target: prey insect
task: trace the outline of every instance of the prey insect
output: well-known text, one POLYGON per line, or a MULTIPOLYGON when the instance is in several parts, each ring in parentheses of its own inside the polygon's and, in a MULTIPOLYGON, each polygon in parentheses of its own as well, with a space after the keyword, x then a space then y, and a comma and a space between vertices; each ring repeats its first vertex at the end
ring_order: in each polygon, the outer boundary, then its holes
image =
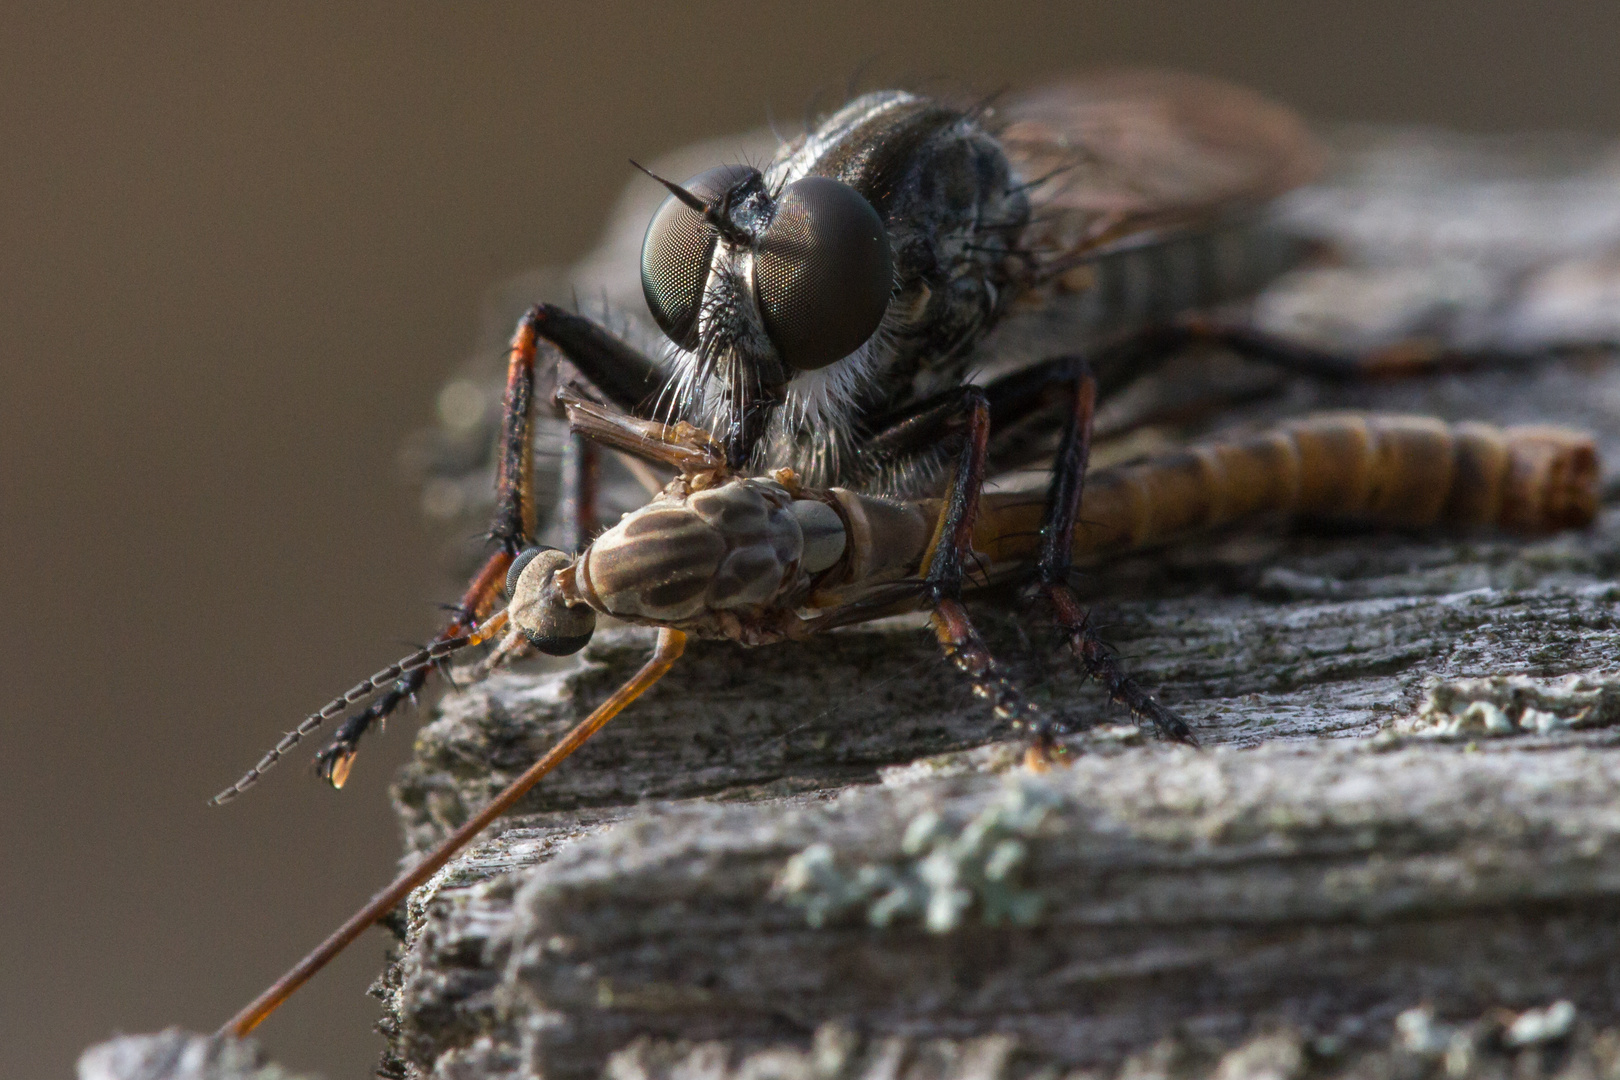
MULTIPOLYGON (((640 420, 570 397, 570 420, 589 437, 680 470, 659 496, 606 531, 577 555, 533 545, 513 560, 506 579, 507 605, 472 632, 438 643, 390 666, 333 702, 338 707, 392 680, 403 666, 429 663, 476 644, 497 641, 484 672, 532 648, 549 653, 573 653, 590 640, 599 615, 660 628, 656 647, 644 666, 495 799, 371 901, 221 1030, 244 1036, 353 940, 418 888, 576 749, 671 670, 691 637, 725 638, 754 646, 797 639, 927 604, 943 652, 999 710, 1015 697, 956 597, 941 598, 927 589, 926 569, 951 532, 952 506, 942 499, 898 501, 841 488, 806 488, 789 468, 765 477, 739 475, 729 467, 719 441, 699 428, 640 420)), ((1580 433, 1553 427, 1498 428, 1413 417, 1346 413, 1308 417, 1262 433, 1196 446, 1153 460, 1098 471, 1084 493, 1047 495, 1043 505, 1017 489, 985 495, 969 525, 973 548, 984 553, 987 578, 1010 572, 1035 556, 1041 566, 1134 550, 1267 513, 1403 527, 1497 527, 1531 534, 1587 524, 1595 513, 1597 464, 1591 439, 1580 433)), ((1082 373, 1080 413, 1065 432, 1065 445, 1084 453, 1094 381, 1082 373)), ((1058 609, 1071 648, 1083 661, 1091 640, 1058 609)), ((1032 748, 1047 752, 1054 728, 1038 723, 1032 748)))

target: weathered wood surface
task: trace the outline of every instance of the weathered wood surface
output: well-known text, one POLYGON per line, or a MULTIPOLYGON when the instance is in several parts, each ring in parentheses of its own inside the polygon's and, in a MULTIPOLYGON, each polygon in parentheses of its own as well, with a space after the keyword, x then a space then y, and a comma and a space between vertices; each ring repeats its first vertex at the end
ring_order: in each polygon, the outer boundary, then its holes
POLYGON ((255 1042, 187 1033, 176 1028, 154 1034, 119 1037, 90 1048, 80 1058, 77 1068, 78 1080, 301 1080, 298 1076, 269 1061, 255 1042))
MULTIPOLYGON (((825 843, 844 881, 866 865, 904 874, 907 831, 931 808, 960 826, 1001 795, 1017 744, 950 754, 1000 734, 916 627, 860 628, 811 645, 752 650, 697 643, 681 667, 532 798, 528 815, 450 869, 411 904, 411 944, 389 980, 388 1022, 409 1074, 453 1076, 593 1074, 609 1061, 625 1075, 763 1068, 809 1048, 814 1031, 860 1033, 860 1075, 879 1064, 991 1055, 985 1076, 1043 1064, 1112 1066, 1170 1040, 1189 1070, 1236 1067, 1219 1054, 1259 1030, 1380 1042, 1394 1014, 1429 999, 1454 1017, 1572 997, 1596 1023, 1615 1020, 1616 759, 1606 728, 1560 730, 1560 722, 1612 723, 1614 710, 1588 709, 1603 693, 1562 686, 1566 673, 1612 670, 1617 640, 1613 575, 1620 514, 1589 534, 1529 544, 1374 539, 1233 542, 1225 551, 1183 552, 1175 568, 1150 559, 1106 582, 1142 596, 1110 601, 1109 632, 1141 673, 1194 718, 1209 749, 1200 753, 1144 742, 1055 649, 1025 647, 1009 604, 978 608, 992 641, 1035 697, 1099 728, 1077 739, 1071 768, 1014 782, 1056 797, 1035 835, 1022 881, 1045 905, 1035 926, 988 928, 973 909, 950 933, 930 935, 910 915, 879 931, 862 926, 860 904, 817 930, 774 884, 794 857, 825 843), (1546 729, 1491 737, 1489 714, 1465 716, 1476 696, 1525 721, 1512 692, 1469 687, 1468 678, 1510 672, 1534 675, 1546 729), (1442 716, 1419 714, 1435 680, 1461 689, 1442 716)), ((508 673, 447 699, 397 790, 411 842, 425 845, 486 797, 637 664, 650 644, 641 630, 606 633, 574 668, 548 676, 508 673)), ((1396 1053, 1390 1075, 1417 1067, 1396 1053)))
MULTIPOLYGON (((1006 593, 974 608, 992 645, 1034 699, 1080 726, 1070 766, 1036 777, 915 623, 856 628, 813 643, 756 649, 697 642, 672 674, 531 795, 502 831, 450 867, 410 902, 401 956, 379 987, 401 1076, 1027 1075, 1044 1068, 1138 1075, 1415 1075, 1436 1067, 1461 1076, 1549 1066, 1612 1069, 1620 984, 1620 767, 1615 720, 1620 509, 1610 504, 1592 531, 1546 539, 1230 534, 1096 569, 1085 580, 1107 632, 1135 672, 1196 723, 1203 752, 1146 742, 1006 593), (1532 1062, 1502 1042, 1503 1012, 1568 998, 1582 1018, 1572 1056, 1532 1062), (1425 1001, 1447 1018, 1486 1018, 1424 1041, 1408 1031, 1425 1001)), ((1294 199, 1285 210, 1298 230, 1341 243, 1346 261, 1282 281, 1258 306, 1261 321, 1328 345, 1362 348, 1417 334, 1460 348, 1547 349, 1620 337, 1620 172, 1608 147, 1549 141, 1533 149, 1425 136, 1351 134, 1337 178, 1294 199)), ((410 852, 423 850, 490 796, 640 664, 650 635, 618 627, 556 670, 507 672, 445 698, 395 789, 410 852)), ((1327 386, 1221 363, 1270 393, 1216 421, 1254 424, 1320 407, 1374 408, 1512 423, 1553 421, 1592 429, 1607 463, 1620 463, 1620 373, 1603 352, 1374 386, 1327 386)))
MULTIPOLYGON (((972 609, 995 650, 1033 699, 1077 725, 1070 766, 1037 776, 915 623, 854 628, 815 642, 755 649, 696 642, 673 672, 532 794, 513 816, 411 898, 398 957, 380 981, 390 1076, 683 1078, 999 1077, 1620 1076, 1620 511, 1620 369, 1608 351, 1567 347, 1620 341, 1620 153, 1594 142, 1462 140, 1435 133, 1350 132, 1333 179, 1292 198, 1282 210, 1297 231, 1336 244, 1345 258, 1278 283, 1256 307, 1260 323, 1335 348, 1368 348, 1418 335, 1456 349, 1562 352, 1541 362, 1365 386, 1315 384, 1206 354, 1103 406, 1103 430, 1214 362, 1262 397, 1201 424, 1259 423, 1317 408, 1372 408, 1510 423, 1553 421, 1594 431, 1609 472, 1606 504, 1593 530, 1546 539, 1230 534, 1092 569, 1081 582, 1130 668, 1196 724, 1202 752, 1146 740, 1006 593, 979 598, 972 609)), ((395 788, 409 858, 445 835, 634 670, 651 646, 647 631, 606 627, 580 658, 501 674, 444 697, 395 788)), ((484 361, 461 374, 440 399, 441 427, 412 444, 427 511, 469 536, 487 512, 489 442, 500 382, 484 361)), ((646 212, 631 196, 601 255, 565 273, 529 277, 496 299, 491 343, 535 295, 599 297, 634 314, 640 289, 611 267, 633 267, 646 212)), ((655 169, 679 177, 707 164, 714 148, 655 169)))
MULTIPOLYGON (((1073 766, 1017 782, 1056 801, 1031 843, 1028 887, 1046 906, 1036 927, 991 929, 970 918, 938 937, 900 923, 882 932, 842 923, 817 929, 771 885, 793 856, 825 843, 846 879, 864 865, 897 867, 910 824, 931 809, 958 823, 972 819, 1009 781, 978 773, 1016 764, 1016 743, 904 765, 919 756, 981 742, 991 728, 919 631, 860 630, 799 650, 700 645, 654 696, 612 726, 528 805, 534 812, 445 872, 411 907, 413 940, 388 999, 398 1044, 422 1071, 488 1037, 550 1075, 587 1071, 639 1034, 779 1040, 840 1017, 857 1017, 869 1035, 1019 1034, 1023 1046, 1067 1063, 1113 1060, 1186 1026, 1235 1038, 1268 1021, 1318 1029, 1380 1021, 1426 997, 1466 1011, 1572 995, 1597 1016, 1614 1002, 1619 761, 1606 728, 1488 737, 1482 719, 1472 744, 1398 736, 1324 743, 1316 737, 1442 725, 1416 715, 1430 679, 1519 670, 1552 676, 1609 665, 1617 642, 1613 588, 1552 569, 1560 581, 1346 601, 1230 595, 1121 604, 1116 637, 1171 700, 1187 705, 1207 743, 1277 743, 1252 752, 1142 745, 1135 729, 1114 725, 1077 739, 1073 766)), ((403 814, 418 844, 438 835, 635 666, 648 644, 640 631, 620 631, 593 648, 577 670, 547 677, 504 675, 447 701, 399 788, 403 814)), ((1077 719, 1121 719, 1051 657, 1024 657, 1027 683, 1055 702, 1075 691, 1077 719)), ((1325 577, 1307 560, 1290 577, 1376 593, 1378 578, 1325 577)), ((1483 561, 1512 579, 1538 560, 1495 552, 1483 561)), ((1015 644, 1013 620, 992 616, 998 646, 1015 644)), ((1394 553, 1362 550, 1374 565, 1394 553)))

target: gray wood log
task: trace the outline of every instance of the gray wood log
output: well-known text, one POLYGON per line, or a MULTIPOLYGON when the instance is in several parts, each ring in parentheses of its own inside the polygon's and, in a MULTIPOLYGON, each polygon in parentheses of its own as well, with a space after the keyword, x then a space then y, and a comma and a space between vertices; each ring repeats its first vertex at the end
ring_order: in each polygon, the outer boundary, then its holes
MULTIPOLYGON (((1103 698, 1010 593, 977 598, 972 609, 993 648, 1033 699, 1085 730, 1068 740, 1070 765, 1038 776, 913 621, 855 628, 813 642, 754 649, 698 642, 664 681, 605 730, 406 905, 398 954, 380 981, 389 1076, 421 1078, 975 1078, 1620 1075, 1620 617, 1620 514, 1611 471, 1605 509, 1593 530, 1546 539, 1228 534, 1090 569, 1081 583, 1132 671, 1196 724, 1204 751, 1154 743, 1103 698)), ((1212 371, 1264 397, 1203 424, 1256 424, 1316 408, 1371 408, 1510 423, 1551 421, 1592 429, 1610 469, 1620 462, 1620 371, 1602 346, 1620 342, 1620 162, 1613 146, 1576 140, 1464 140, 1430 132, 1346 132, 1336 173, 1281 208, 1290 228, 1337 245, 1345 261, 1281 280, 1255 307, 1261 325, 1333 348, 1367 349, 1418 334, 1458 349, 1565 352, 1545 362, 1381 385, 1328 386, 1205 354, 1105 404, 1098 428, 1117 431, 1212 371)), ((394 789, 410 860, 467 817, 640 665, 650 633, 606 626, 580 658, 503 673, 443 698, 394 789)), ((501 380, 484 366, 458 376, 442 426, 412 443, 427 510, 466 536, 487 516, 489 444, 501 380)), ((632 266, 648 209, 627 203, 597 258, 503 292, 490 341, 538 294, 623 299, 633 333, 639 286, 611 268, 632 266)), ((85 1078, 188 1074, 80 1064, 85 1078)), ((557 442, 548 428, 538 465, 545 490, 557 442)), ((706 161, 654 166, 686 176, 706 161)))
MULTIPOLYGON (((394 1074, 414 1077, 1059 1076, 1507 1075, 1613 1075, 1620 1055, 1620 788, 1617 588, 1620 510, 1610 505, 1592 531, 1546 539, 1230 534, 1092 569, 1083 583, 1130 668, 1194 721, 1207 748, 1197 752, 1145 740, 1006 594, 979 599, 973 614, 1030 696, 1078 725, 1069 766, 1036 776, 914 622, 855 628, 812 643, 753 649, 697 642, 669 676, 535 791, 501 828, 412 897, 398 959, 381 981, 394 1074)), ((1256 308, 1261 323, 1341 349, 1423 334, 1457 347, 1535 350, 1620 340, 1620 181, 1613 149, 1593 143, 1454 141, 1447 136, 1351 132, 1336 176, 1284 207, 1292 228, 1339 244, 1348 262, 1281 281, 1256 308)), ((636 668, 651 646, 647 631, 606 627, 579 659, 500 675, 444 698, 395 789, 410 858, 462 821, 636 668)), ((1372 408, 1507 422, 1557 421, 1594 430, 1607 463, 1620 463, 1620 375, 1603 353, 1379 386, 1289 381, 1215 357, 1269 397, 1219 416, 1218 424, 1259 423, 1319 407, 1372 408)), ((1213 362, 1205 356, 1104 408, 1104 429, 1213 362)), ((473 472, 453 464, 433 482, 474 492, 473 472)))
MULTIPOLYGON (((1427 598, 1282 605, 1252 633, 1259 612, 1188 612, 1152 644, 1184 641, 1177 661, 1204 686, 1226 685, 1204 734, 1246 744, 1271 725, 1290 740, 1249 752, 1144 746, 1134 729, 1111 728, 1077 741, 1073 766, 1012 783, 1053 803, 1028 843, 1025 891, 1044 906, 1032 927, 986 927, 969 914, 938 935, 917 926, 926 849, 903 850, 919 819, 938 813, 954 836, 1005 796, 1006 779, 980 774, 1017 765, 1016 743, 881 768, 972 737, 976 701, 935 712, 932 699, 951 679, 941 667, 890 699, 827 686, 871 678, 870 657, 927 667, 933 645, 918 633, 862 631, 808 653, 785 649, 740 675, 763 696, 716 693, 744 653, 703 646, 657 697, 615 723, 505 833, 450 868, 411 903, 411 944, 387 998, 396 1039, 418 1070, 475 1051, 545 1075, 588 1073, 640 1035, 726 1039, 745 1047, 853 1016, 870 1036, 1018 1035, 1021 1048, 1069 1064, 1111 1061, 1185 1028, 1232 1038, 1278 1023, 1329 1034, 1383 1022, 1426 997, 1458 1012, 1573 995, 1592 1016, 1613 1014, 1618 759, 1608 729, 1515 735, 1460 744, 1410 736, 1323 744, 1309 736, 1365 732, 1376 721, 1334 729, 1347 702, 1367 717, 1415 714, 1426 673, 1593 667, 1617 645, 1609 587, 1543 587, 1514 595, 1495 590, 1427 598), (831 698, 856 704, 794 729, 790 705, 809 671, 831 698), (772 888, 808 849, 826 852, 820 886, 772 888), (881 931, 866 926, 873 905, 900 887, 899 914, 881 931), (1268 649, 1300 658, 1289 673, 1251 661, 1268 649), (636 790, 682 802, 635 806, 636 790), (862 893, 863 867, 888 890, 862 893), (816 928, 806 908, 827 910, 816 928)), ((610 637, 580 670, 544 677, 503 676, 460 698, 422 736, 425 761, 476 760, 472 746, 498 731, 497 757, 526 757, 516 730, 540 744, 593 700, 582 688, 627 674, 641 654, 630 631, 610 637)), ((474 772, 457 783, 418 764, 399 787, 411 834, 425 842, 496 782, 474 772)))

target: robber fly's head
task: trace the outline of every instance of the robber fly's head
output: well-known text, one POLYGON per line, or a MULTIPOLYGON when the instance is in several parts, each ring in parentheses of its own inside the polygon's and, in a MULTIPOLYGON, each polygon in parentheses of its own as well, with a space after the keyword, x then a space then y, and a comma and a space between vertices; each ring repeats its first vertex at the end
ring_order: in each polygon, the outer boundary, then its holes
POLYGON ((520 553, 511 564, 506 581, 508 604, 506 612, 510 625, 538 650, 549 655, 570 655, 585 647, 591 638, 596 624, 596 613, 587 606, 567 603, 557 581, 557 573, 573 563, 573 558, 560 550, 542 547, 531 547, 520 553))
POLYGON ((720 364, 747 367, 741 374, 765 388, 782 386, 796 373, 825 367, 853 353, 878 330, 893 290, 893 257, 883 221, 867 200, 851 186, 827 177, 808 175, 772 192, 758 169, 722 165, 678 185, 661 180, 672 193, 654 215, 645 236, 641 266, 643 289, 654 319, 675 343, 698 354, 706 374, 720 364))

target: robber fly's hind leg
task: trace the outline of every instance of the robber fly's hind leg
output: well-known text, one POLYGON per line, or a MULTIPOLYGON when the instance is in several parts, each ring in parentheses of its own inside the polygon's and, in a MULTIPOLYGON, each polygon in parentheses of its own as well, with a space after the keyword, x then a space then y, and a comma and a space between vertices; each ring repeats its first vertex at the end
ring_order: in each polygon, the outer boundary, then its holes
POLYGON ((923 566, 925 597, 932 608, 931 625, 946 657, 970 679, 975 694, 990 702, 996 716, 1023 726, 1036 722, 1037 712, 1008 680, 970 619, 961 600, 974 523, 985 478, 991 407, 982 388, 967 386, 930 398, 874 436, 866 449, 876 458, 898 460, 949 440, 961 439, 944 502, 923 566))
POLYGON ((1049 606, 1071 649, 1088 675, 1104 685, 1113 701, 1126 706, 1136 718, 1152 723, 1162 736, 1196 745, 1197 741, 1186 721, 1160 703, 1125 671, 1116 654, 1097 636, 1089 621, 1089 615, 1069 584, 1074 530, 1082 496, 1096 400, 1096 383, 1085 361, 1069 359, 1065 373, 1072 386, 1071 404, 1047 494, 1034 590, 1049 606))
MULTIPOLYGON (((533 473, 533 422, 537 359, 542 341, 549 342, 599 396, 628 412, 657 397, 665 382, 654 364, 589 319, 546 303, 531 308, 520 320, 509 350, 497 473, 496 508, 488 536, 495 548, 471 581, 434 642, 446 641, 466 633, 491 610, 502 588, 514 555, 535 542, 536 518, 533 473)), ((343 785, 363 735, 424 688, 430 667, 407 673, 369 705, 346 720, 315 759, 318 772, 335 786, 343 785)), ((596 521, 596 447, 572 435, 573 444, 563 475, 566 544, 578 548, 590 539, 596 521)))

